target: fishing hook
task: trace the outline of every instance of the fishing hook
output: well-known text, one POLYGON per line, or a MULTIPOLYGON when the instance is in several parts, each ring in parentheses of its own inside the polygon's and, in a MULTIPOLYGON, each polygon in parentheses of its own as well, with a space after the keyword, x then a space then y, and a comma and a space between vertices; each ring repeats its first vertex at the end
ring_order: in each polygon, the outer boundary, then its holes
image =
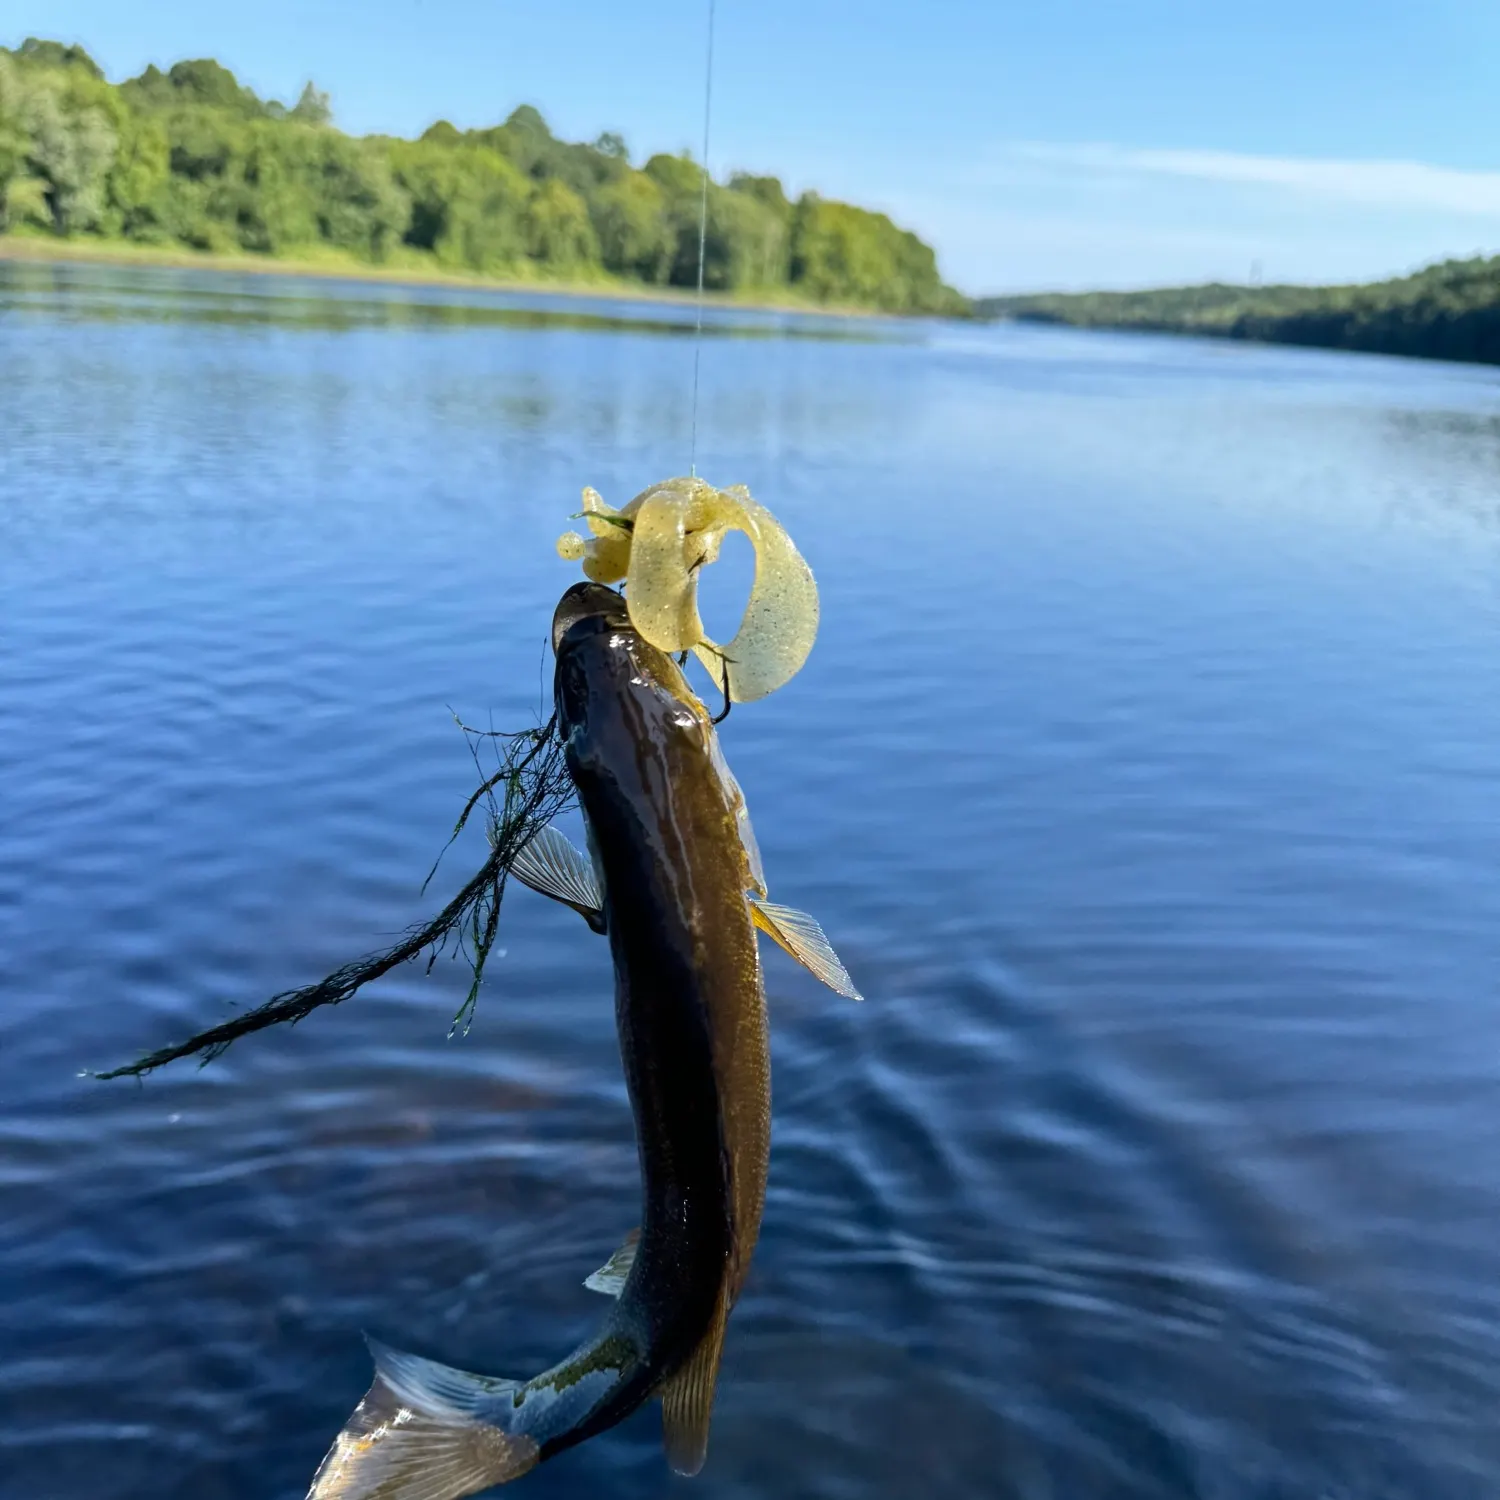
POLYGON ((721 723, 728 717, 732 704, 728 676, 729 659, 721 654, 722 672, 722 685, 724 704, 722 711, 715 717, 710 720, 716 726, 721 723))

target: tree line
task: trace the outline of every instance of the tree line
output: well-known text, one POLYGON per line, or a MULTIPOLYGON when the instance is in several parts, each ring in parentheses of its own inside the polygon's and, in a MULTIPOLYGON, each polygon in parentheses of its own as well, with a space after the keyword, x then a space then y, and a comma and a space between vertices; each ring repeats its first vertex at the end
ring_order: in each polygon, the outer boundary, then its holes
POLYGON ((978 316, 1096 327, 1179 333, 1472 362, 1500 363, 1500 260, 1500 256, 1447 260, 1403 277, 1362 285, 1326 286, 1234 286, 1220 283, 1132 292, 1027 295, 982 299, 974 304, 978 316))
MULTIPOLYGON (((113 85, 83 48, 30 38, 14 49, 0 48, 0 231, 109 239, 283 257, 328 247, 370 264, 426 265, 481 274, 587 280, 612 276, 651 286, 690 287, 697 281, 703 173, 690 156, 654 155, 637 169, 621 137, 606 133, 590 144, 556 139, 538 110, 524 105, 495 127, 466 131, 440 120, 416 139, 347 136, 333 126, 328 97, 309 83, 294 106, 260 98, 217 61, 183 61, 113 85)), ((883 215, 807 192, 791 201, 776 177, 738 173, 708 184, 704 284, 714 292, 791 292, 813 302, 857 305, 897 313, 963 314, 967 300, 941 281, 933 249, 883 215)))

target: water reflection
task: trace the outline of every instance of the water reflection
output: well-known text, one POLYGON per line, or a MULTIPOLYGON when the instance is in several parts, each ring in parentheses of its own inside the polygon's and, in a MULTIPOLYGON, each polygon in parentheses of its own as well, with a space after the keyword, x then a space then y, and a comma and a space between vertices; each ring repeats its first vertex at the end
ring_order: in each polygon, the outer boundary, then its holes
MULTIPOLYGON (((312 331, 472 329, 559 330, 686 336, 697 333, 696 312, 691 306, 610 297, 606 292, 593 299, 549 293, 422 285, 381 287, 359 282, 291 276, 155 271, 143 269, 0 261, 0 313, 87 322, 264 326, 312 331)), ((709 306, 702 321, 702 334, 713 339, 809 339, 867 344, 913 337, 890 320, 840 318, 810 313, 709 306)))
POLYGON ((1451 481, 1427 493, 1404 495, 1402 509, 1412 514, 1438 507, 1442 512, 1473 522, 1488 530, 1500 529, 1500 413, 1441 410, 1392 411, 1388 419, 1394 443, 1421 448, 1446 459, 1452 471, 1451 481))

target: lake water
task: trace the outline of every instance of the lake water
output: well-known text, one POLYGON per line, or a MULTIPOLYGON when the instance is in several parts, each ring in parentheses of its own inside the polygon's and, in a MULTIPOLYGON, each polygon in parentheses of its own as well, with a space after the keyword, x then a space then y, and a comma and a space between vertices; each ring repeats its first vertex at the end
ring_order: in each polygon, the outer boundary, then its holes
MULTIPOLYGON (((652 1407, 521 1481, 530 1497, 998 1497, 1002 1500, 1466 1500, 1500 1487, 1500 371, 1046 329, 836 323, 713 312, 703 344, 699 471, 750 488, 783 519, 819 575, 825 623, 808 668, 774 698, 735 710, 722 737, 752 806, 774 897, 817 914, 868 998, 847 1003, 770 951, 776 1122, 764 1236, 730 1335, 706 1473, 689 1488, 667 1475, 652 1407)), ((418 889, 476 775, 453 716, 510 729, 535 721, 552 603, 575 574, 551 550, 587 483, 615 504, 689 464, 692 313, 637 305, 202 275, 9 266, 0 268, 0 1489, 2 1500, 274 1500, 298 1496, 370 1377, 360 1330, 469 1368, 530 1376, 597 1324, 602 1304, 580 1285, 636 1221, 638 1178, 603 947, 572 914, 518 890, 469 1035, 447 1037, 467 982, 461 962, 402 970, 351 1003, 135 1085, 80 1078, 328 971, 427 915, 483 859, 483 837, 460 839, 427 897, 418 889)))

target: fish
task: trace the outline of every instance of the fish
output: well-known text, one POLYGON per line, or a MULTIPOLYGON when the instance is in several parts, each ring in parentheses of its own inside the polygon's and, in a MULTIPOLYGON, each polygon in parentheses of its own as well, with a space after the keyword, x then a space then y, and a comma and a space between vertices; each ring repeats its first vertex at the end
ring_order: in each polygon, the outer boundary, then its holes
POLYGON ((813 917, 767 901, 763 868, 741 789, 725 761, 711 718, 672 656, 643 639, 618 591, 587 581, 564 593, 553 616, 554 704, 587 835, 587 855, 550 826, 533 835, 511 867, 518 880, 572 908, 609 941, 614 970, 616 1022, 642 1171, 642 1223, 585 1285, 614 1299, 600 1331, 560 1362, 525 1382, 475 1374, 371 1342, 374 1381, 324 1459, 307 1500, 452 1500, 511 1480, 624 1419, 652 1397, 660 1397, 666 1458, 676 1473, 695 1475, 704 1463, 726 1321, 743 1288, 759 1233, 767 1180, 770 1125, 768 1022, 757 932, 765 932, 831 987, 857 1000, 858 991, 813 917))

